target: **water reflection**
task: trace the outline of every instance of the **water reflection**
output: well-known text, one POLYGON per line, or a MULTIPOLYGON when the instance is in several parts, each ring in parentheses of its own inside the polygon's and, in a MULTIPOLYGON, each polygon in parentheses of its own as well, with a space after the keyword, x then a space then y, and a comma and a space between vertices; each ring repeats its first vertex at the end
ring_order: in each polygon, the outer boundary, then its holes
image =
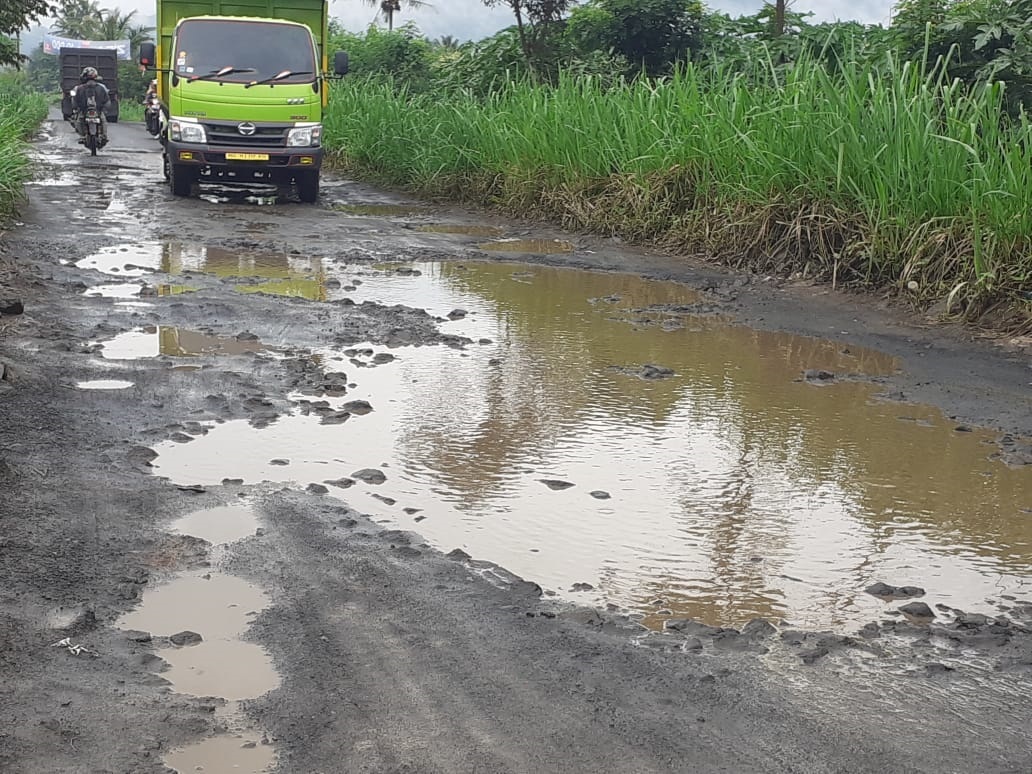
MULTIPOLYGON (((341 400, 368 399, 375 411, 329 428, 313 416, 297 416, 261 430, 230 421, 185 449, 172 443, 160 447, 159 473, 181 481, 216 483, 227 476, 256 480, 325 481, 388 463, 386 483, 331 491, 380 518, 412 528, 406 508, 420 508, 418 530, 445 550, 458 546, 559 591, 585 581, 596 588, 576 599, 614 602, 646 612, 652 624, 671 614, 732 626, 759 615, 810 627, 850 628, 880 616, 884 603, 862 592, 872 581, 925 586, 928 601, 979 609, 1002 594, 1032 596, 1026 584, 1032 562, 1032 521, 1020 511, 1032 505, 1032 470, 1011 469, 987 458, 995 448, 985 433, 956 431, 937 411, 880 400, 865 376, 890 373, 897 365, 885 355, 832 342, 752 330, 692 313, 697 296, 675 285, 625 276, 496 264, 426 264, 398 281, 409 290, 434 288, 409 303, 476 310, 474 326, 486 343, 461 352, 448 348, 395 349, 396 361, 348 373, 358 386, 341 400), (825 369, 837 377, 820 387, 801 378, 806 369, 825 369), (658 380, 637 376, 645 363, 670 368, 674 374, 658 380), (541 478, 566 480, 575 486, 555 492, 541 478), (276 457, 292 459, 288 469, 268 465, 276 457), (589 496, 594 489, 612 494, 607 501, 589 496)), ((323 353, 326 370, 341 370, 342 353, 323 353)))
POLYGON ((171 326, 150 326, 120 334, 102 343, 101 355, 107 359, 132 360, 159 356, 184 357, 215 354, 236 355, 260 351, 266 348, 259 340, 246 337, 221 337, 171 326))
POLYGON ((180 274, 186 271, 197 271, 225 278, 233 277, 258 279, 264 281, 256 285, 242 285, 236 288, 242 292, 262 292, 303 297, 315 301, 326 300, 326 273, 321 259, 284 253, 270 253, 170 242, 162 245, 161 270, 171 274, 180 274))

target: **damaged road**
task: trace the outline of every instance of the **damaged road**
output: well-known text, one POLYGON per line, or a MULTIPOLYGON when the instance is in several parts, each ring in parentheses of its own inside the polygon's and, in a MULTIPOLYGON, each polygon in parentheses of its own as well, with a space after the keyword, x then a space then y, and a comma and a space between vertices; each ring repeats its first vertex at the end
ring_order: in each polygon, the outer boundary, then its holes
MULTIPOLYGON (((95 159, 84 156, 68 126, 53 119, 37 141, 41 169, 19 221, 0 240, 0 347, 0 768, 14 773, 215 771, 342 772, 1024 772, 1032 768, 1032 592, 1019 593, 1025 565, 1006 565, 1014 586, 989 603, 927 605, 853 626, 884 599, 922 605, 913 578, 851 578, 856 594, 828 615, 828 627, 795 626, 814 612, 805 605, 770 620, 747 610, 679 616, 675 597, 646 585, 641 598, 670 608, 654 622, 627 601, 590 603, 546 581, 547 565, 536 576, 433 530, 443 512, 391 451, 392 432, 437 451, 475 414, 475 383, 432 369, 402 371, 414 389, 402 400, 386 390, 388 369, 436 352, 465 363, 499 340, 479 327, 481 314, 414 282, 427 263, 525 261, 527 269, 562 266, 659 280, 694 294, 683 314, 734 319, 752 330, 825 337, 886 356, 895 366, 851 375, 848 384, 942 410, 954 436, 986 428, 985 454, 1008 471, 1007 507, 1027 495, 1032 373, 1022 341, 996 345, 914 319, 892 308, 805 285, 741 279, 689 261, 417 201, 328 175, 319 206, 300 205, 286 191, 201 188, 189 199, 172 198, 162 180, 157 146, 140 125, 112 125, 110 145, 95 159), (438 389, 470 395, 469 410, 417 430, 375 424, 397 401, 422 417, 443 409, 423 397, 438 389), (336 434, 288 446, 270 442, 294 422, 336 434)), ((616 521, 621 515, 620 489, 565 476, 519 460, 539 497, 578 496, 616 521)), ((610 362, 615 377, 654 392, 680 376, 665 364, 610 362)), ((787 388, 824 396, 838 373, 823 361, 807 363, 787 388)), ((474 476, 495 450, 484 444, 453 463, 458 476, 474 476)), ((534 394, 540 380, 529 359, 517 392, 534 394)), ((581 341, 570 341, 563 363, 575 370, 581 341)), ((560 533, 566 506, 543 505, 560 533)), ((633 326, 651 326, 649 311, 633 310, 633 326)), ((518 444, 515 425, 504 425, 503 446, 518 444)), ((599 592, 595 577, 572 590, 599 592)), ((483 487, 502 487, 504 468, 483 487)), ((663 296, 664 324, 676 300, 663 296)))

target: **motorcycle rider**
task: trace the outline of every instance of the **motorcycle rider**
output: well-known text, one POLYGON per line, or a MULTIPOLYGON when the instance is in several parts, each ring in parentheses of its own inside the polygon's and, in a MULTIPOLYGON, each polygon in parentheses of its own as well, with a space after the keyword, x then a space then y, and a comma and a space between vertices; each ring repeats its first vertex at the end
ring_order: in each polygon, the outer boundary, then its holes
POLYGON ((74 103, 77 111, 76 130, 79 135, 79 143, 84 145, 86 132, 85 119, 85 114, 92 100, 100 118, 100 130, 101 144, 107 144, 107 130, 106 117, 104 111, 110 99, 107 87, 102 83, 97 69, 91 66, 86 66, 82 71, 80 77, 80 85, 75 88, 74 95, 74 103))

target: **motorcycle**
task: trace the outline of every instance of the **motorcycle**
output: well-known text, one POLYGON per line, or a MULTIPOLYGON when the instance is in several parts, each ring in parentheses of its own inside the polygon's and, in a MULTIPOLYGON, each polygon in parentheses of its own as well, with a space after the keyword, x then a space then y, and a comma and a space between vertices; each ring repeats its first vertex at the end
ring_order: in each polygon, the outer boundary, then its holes
POLYGON ((151 134, 155 136, 159 134, 161 126, 161 102, 156 94, 149 95, 145 102, 145 119, 147 131, 151 134))
POLYGON ((106 144, 107 140, 104 134, 101 118, 98 110, 93 106, 88 106, 84 116, 84 144, 90 151, 91 156, 96 156, 98 149, 106 144))

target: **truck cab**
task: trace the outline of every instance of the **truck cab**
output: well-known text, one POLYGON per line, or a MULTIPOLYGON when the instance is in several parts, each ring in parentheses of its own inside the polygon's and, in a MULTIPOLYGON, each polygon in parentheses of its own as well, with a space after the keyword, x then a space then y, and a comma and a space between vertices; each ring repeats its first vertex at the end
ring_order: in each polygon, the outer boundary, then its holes
MULTIPOLYGON (((322 160, 322 118, 328 95, 327 78, 342 76, 347 70, 347 56, 339 53, 334 59, 334 74, 328 76, 321 41, 325 41, 325 2, 317 0, 321 10, 320 38, 306 23, 278 18, 222 16, 188 16, 177 19, 164 46, 143 43, 139 60, 147 67, 159 63, 158 90, 166 116, 162 140, 165 172, 173 195, 188 196, 196 182, 247 183, 257 181, 295 185, 301 202, 317 201, 322 160)), ((175 1, 159 0, 159 28, 169 20, 161 18, 161 8, 177 8, 175 1)))

